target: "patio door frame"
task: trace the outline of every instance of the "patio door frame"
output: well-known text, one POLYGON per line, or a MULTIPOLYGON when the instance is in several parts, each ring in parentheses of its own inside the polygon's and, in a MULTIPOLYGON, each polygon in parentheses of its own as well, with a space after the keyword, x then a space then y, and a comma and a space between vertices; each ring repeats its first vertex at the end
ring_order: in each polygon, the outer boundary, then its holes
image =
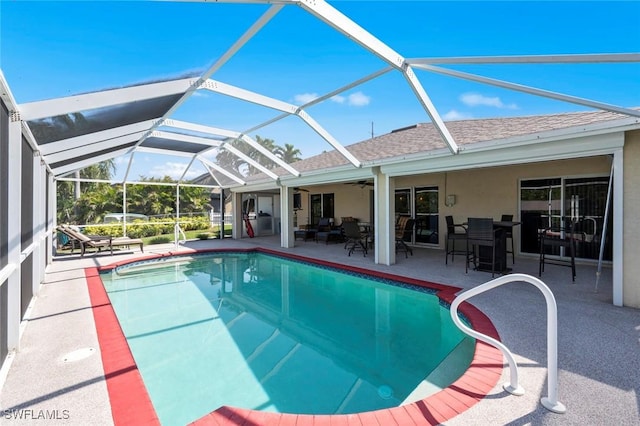
MULTIPOLYGON (((568 194, 568 187, 567 183, 573 180, 588 179, 593 179, 592 185, 599 183, 605 186, 603 193, 605 196, 608 188, 609 176, 602 174, 587 174, 585 175, 570 175, 520 179, 519 184, 518 199, 520 218, 523 223, 519 251, 524 254, 539 255, 539 244, 534 251, 524 251, 527 236, 525 236, 528 219, 524 215, 522 194, 523 182, 532 181, 559 181, 559 183, 549 187, 549 191, 553 191, 553 187, 559 189, 559 198, 549 197, 547 214, 540 217, 546 219, 549 225, 558 226, 562 217, 572 217, 571 209, 575 208, 579 217, 585 219, 584 223, 585 229, 580 229, 585 235, 595 237, 602 228, 602 223, 597 222, 597 219, 603 219, 604 214, 605 202, 600 203, 602 212, 594 214, 584 215, 585 208, 584 199, 578 198, 577 201, 571 199, 568 194), (588 233, 593 229, 593 235, 588 233), (593 223, 593 228, 589 227, 593 223)), ((606 236, 607 240, 605 247, 605 262, 611 262, 613 249, 612 230, 613 211, 609 216, 608 232, 606 236)), ((575 257, 587 261, 595 261, 598 256, 585 257, 580 255, 580 248, 575 257)), ((562 246, 558 255, 563 258, 566 254, 562 246)), ((528 238, 533 238, 531 232, 529 232, 528 238)), ((599 203, 591 200, 591 204, 599 203)), ((595 247, 599 250, 599 244, 595 247)), ((588 239, 587 243, 593 242, 588 239)), ((526 245, 531 246, 531 242, 526 245)))
POLYGON ((325 217, 334 219, 335 209, 335 197, 334 193, 316 193, 314 194, 310 194, 309 199, 309 219, 308 223, 313 225, 317 224, 320 218, 325 217))
POLYGON ((435 242, 428 243, 424 242, 418 242, 417 239, 418 226, 414 226, 411 236, 411 240, 406 242, 411 245, 429 247, 435 247, 439 246, 438 230, 439 224, 439 195, 440 191, 438 185, 421 185, 419 186, 401 187, 395 189, 395 206, 394 216, 396 220, 401 215, 408 215, 417 222, 420 217, 425 216, 436 216, 435 221, 429 220, 430 223, 435 222, 435 242), (435 191, 437 192, 436 212, 423 213, 419 213, 417 204, 418 198, 417 194, 423 191, 435 191), (403 194, 408 197, 406 203, 397 198, 403 194), (402 211, 398 211, 398 206, 404 206, 408 207, 402 211))

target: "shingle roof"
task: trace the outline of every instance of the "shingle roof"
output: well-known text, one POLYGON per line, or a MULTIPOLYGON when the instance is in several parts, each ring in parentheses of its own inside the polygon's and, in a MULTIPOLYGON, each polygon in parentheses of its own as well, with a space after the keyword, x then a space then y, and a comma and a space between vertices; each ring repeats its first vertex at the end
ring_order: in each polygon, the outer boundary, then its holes
MULTIPOLYGON (((446 122, 446 126, 456 142, 460 145, 468 145, 480 142, 491 141, 537 133, 621 119, 627 117, 621 114, 606 112, 584 112, 582 113, 568 113, 548 115, 481 119, 463 120, 446 122)), ((421 123, 348 146, 347 149, 362 161, 378 160, 446 148, 445 144, 432 123, 421 123)), ((334 152, 319 155, 294 164, 300 171, 347 164, 347 160, 334 152)))
MULTIPOLYGON (((463 147, 482 142, 493 141, 563 129, 567 129, 618 120, 629 117, 621 114, 603 111, 579 112, 529 116, 480 119, 471 119, 446 122, 447 128, 458 145, 463 147)), ((447 148, 433 123, 418 123, 392 132, 350 145, 345 147, 357 158, 364 163, 447 148)), ((293 163, 292 166, 302 173, 344 166, 350 162, 335 150, 330 151, 293 163)), ((245 178, 247 182, 258 182, 267 178, 262 173, 245 178)), ((288 174, 284 169, 279 168, 272 170, 279 176, 288 174)))

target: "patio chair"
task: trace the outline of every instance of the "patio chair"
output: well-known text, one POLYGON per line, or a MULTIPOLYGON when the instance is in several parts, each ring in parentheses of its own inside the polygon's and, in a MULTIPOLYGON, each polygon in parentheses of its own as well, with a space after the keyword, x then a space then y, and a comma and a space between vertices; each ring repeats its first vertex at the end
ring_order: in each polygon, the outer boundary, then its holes
MULTIPOLYGON (((490 265, 492 274, 492 279, 495 275, 496 267, 496 247, 498 242, 499 234, 503 231, 500 229, 494 229, 492 218, 468 218, 466 264, 465 273, 467 273, 470 259, 472 259, 474 264, 474 269, 489 269, 487 264, 489 260, 488 253, 484 257, 481 252, 482 247, 486 247, 491 249, 490 265)), ((500 264, 499 271, 503 270, 505 265, 500 264)))
MULTIPOLYGON (((576 246, 576 242, 580 240, 580 235, 575 232, 576 222, 568 218, 561 218, 562 225, 557 227, 548 227, 541 230, 539 234, 540 251, 539 270, 539 276, 541 277, 546 264, 570 267, 572 271, 572 281, 575 282, 576 272, 575 260, 576 246), (548 250, 553 251, 556 248, 564 248, 564 254, 565 258, 547 258, 548 250)), ((559 254, 563 254, 558 250, 559 254)))
POLYGON ((331 241, 339 242, 343 241, 343 232, 341 226, 335 228, 331 226, 331 220, 327 218, 322 218, 319 224, 315 236, 316 242, 323 241, 327 244, 331 241), (326 222, 323 220, 326 219, 326 222))
POLYGON ((133 245, 139 245, 141 253, 143 250, 143 241, 140 239, 135 239, 124 237, 114 238, 110 236, 89 236, 75 230, 68 226, 63 225, 58 226, 58 230, 73 239, 80 243, 81 257, 84 256, 87 247, 95 248, 100 252, 104 248, 109 248, 111 255, 113 255, 113 247, 127 247, 133 245))
POLYGON ((454 261, 454 254, 466 254, 467 227, 461 224, 455 224, 452 216, 446 216, 447 233, 445 245, 445 264, 448 264, 448 260, 449 254, 451 254, 452 262, 454 261), (465 241, 465 250, 456 250, 456 241, 465 241), (463 232, 456 232, 456 228, 462 228, 463 232))
POLYGON ((415 221, 414 219, 409 216, 399 216, 396 225, 396 233, 395 237, 396 243, 396 254, 400 250, 405 251, 405 257, 408 258, 408 254, 413 255, 412 248, 407 245, 404 239, 411 234, 415 221))
POLYGON ((363 255, 366 256, 367 252, 367 247, 365 239, 367 237, 362 232, 357 222, 353 221, 348 221, 343 223, 344 237, 345 235, 346 241, 345 248, 348 249, 348 257, 356 250, 362 249, 363 255))
POLYGON ((313 238, 317 243, 317 233, 322 232, 328 229, 330 229, 330 225, 329 218, 320 218, 317 224, 311 225, 307 225, 307 238, 313 238))

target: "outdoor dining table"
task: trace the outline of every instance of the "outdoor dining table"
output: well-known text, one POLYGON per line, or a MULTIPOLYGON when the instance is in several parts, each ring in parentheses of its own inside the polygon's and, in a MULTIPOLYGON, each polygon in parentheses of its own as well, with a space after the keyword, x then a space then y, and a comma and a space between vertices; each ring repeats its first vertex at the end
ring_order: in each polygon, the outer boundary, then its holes
MULTIPOLYGON (((512 221, 494 221, 493 224, 494 229, 498 229, 501 231, 495 234, 498 240, 496 244, 496 255, 495 266, 501 266, 501 273, 507 273, 511 272, 511 268, 507 267, 507 247, 506 240, 507 230, 512 231, 514 226, 518 226, 522 222, 512 221)), ((491 253, 489 249, 488 257, 488 264, 491 265, 491 253)), ((483 253, 483 247, 481 247, 480 256, 482 259, 483 253)), ((490 248, 488 247, 484 247, 485 250, 490 248)))
MULTIPOLYGON (((507 267, 507 256, 506 233, 507 230, 512 230, 514 226, 518 226, 522 222, 514 221, 494 221, 493 224, 494 229, 499 229, 501 232, 496 232, 495 259, 494 267, 496 272, 503 273, 510 273, 512 269, 507 267)), ((487 271, 491 272, 492 248, 487 246, 479 246, 479 257, 478 270, 487 271)), ((468 225, 465 221, 464 226, 468 225)))

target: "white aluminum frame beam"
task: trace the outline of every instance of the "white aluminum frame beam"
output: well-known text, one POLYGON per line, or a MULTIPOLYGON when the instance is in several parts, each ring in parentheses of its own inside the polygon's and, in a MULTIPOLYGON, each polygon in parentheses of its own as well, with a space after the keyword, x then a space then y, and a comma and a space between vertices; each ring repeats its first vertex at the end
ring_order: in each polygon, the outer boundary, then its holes
MULTIPOLYGON (((241 185, 246 185, 246 182, 225 169, 203 157, 199 155, 198 158, 205 167, 209 167, 217 171, 233 180, 241 185)), ((210 175, 211 173, 210 169, 209 171, 210 175)))
POLYGON ((323 0, 300 0, 299 3, 302 8, 342 34, 351 39, 390 65, 403 72, 404 64, 404 57, 388 46, 356 23, 323 0))
POLYGON ((412 65, 425 64, 425 65, 442 64, 534 64, 551 63, 555 64, 562 63, 613 63, 640 62, 640 54, 636 53, 621 53, 617 54, 564 54, 542 55, 524 55, 502 56, 462 57, 415 58, 406 59, 406 62, 412 65))
POLYGON ((183 181, 186 175, 193 163, 197 157, 197 155, 193 155, 190 162, 189 163, 185 169, 183 173, 178 180, 178 184, 182 185, 182 181, 183 181))
POLYGON ((61 140, 39 145, 39 151, 44 155, 48 155, 70 149, 77 148, 81 146, 86 146, 103 141, 110 140, 120 137, 146 131, 158 121, 158 119, 148 120, 119 127, 109 129, 84 135, 61 140))
POLYGON ((115 151, 119 145, 128 144, 135 141, 145 133, 143 132, 140 132, 123 136, 87 145, 83 145, 78 147, 52 153, 42 157, 50 164, 68 160, 84 156, 97 151, 97 152, 113 148, 115 151))
POLYGON ((174 80, 164 82, 147 84, 117 89, 107 90, 72 96, 28 103, 20 104, 21 118, 28 121, 83 111, 123 104, 131 102, 162 97, 182 93, 189 89, 197 80, 193 78, 174 80))
MULTIPOLYGON (((161 131, 155 130, 147 137, 154 137, 177 141, 190 143, 202 145, 209 147, 219 147, 223 142, 215 139, 196 136, 182 134, 173 132, 161 131)), ((189 154, 194 155, 194 152, 189 154)))
POLYGON ((168 150, 163 148, 145 147, 139 147, 134 151, 137 153, 147 153, 161 155, 169 155, 179 157, 189 158, 200 153, 187 152, 183 151, 176 151, 168 150))
MULTIPOLYGON (((270 1, 268 2, 259 2, 273 4, 237 41, 202 75, 200 81, 205 81, 210 77, 227 62, 256 34, 285 6, 275 1, 270 1)), ((245 4, 245 1, 240 2, 245 4)))
POLYGON ((480 76, 473 74, 457 71, 447 69, 430 65, 419 64, 414 67, 432 72, 495 86, 562 101, 598 109, 638 117, 640 117, 640 111, 620 107, 587 99, 559 93, 533 87, 508 82, 501 80, 480 76))
MULTIPOLYGON (((391 67, 386 67, 360 79, 335 90, 319 97, 299 107, 302 110, 319 103, 352 88, 378 77, 394 69, 391 67)), ((244 131, 244 134, 250 133, 287 117, 291 115, 287 113, 286 112, 244 131)))
POLYGON ((447 145, 452 154, 459 154, 459 148, 453 137, 450 133, 436 109, 431 100, 415 75, 412 68, 408 64, 403 74, 408 83, 421 104, 431 119, 441 137, 447 145))
POLYGON ((301 0, 300 5, 306 10, 327 24, 343 34, 393 67, 402 72, 410 87, 434 124, 440 135, 453 154, 459 153, 459 148, 421 84, 406 61, 404 57, 327 3, 321 0, 301 0))
MULTIPOLYGON (((283 5, 274 5, 267 10, 219 59, 195 81, 190 86, 183 95, 164 115, 162 119, 168 119, 207 79, 225 63, 265 25, 282 9, 283 5)), ((146 135, 139 141, 137 145, 142 144, 148 135, 146 135)), ((153 130, 162 125, 161 123, 157 123, 151 130, 153 130)))
POLYGON ((180 120, 166 119, 163 125, 165 126, 205 133, 221 136, 232 139, 241 139, 248 144, 256 149, 272 161, 284 168, 290 173, 297 177, 300 177, 300 172, 288 164, 251 138, 250 137, 239 132, 208 126, 181 121, 180 120))
POLYGON ((290 114, 294 114, 298 108, 298 106, 282 101, 254 92, 235 86, 211 79, 209 79, 201 84, 200 89, 208 90, 212 92, 243 100, 248 102, 278 110, 290 114))
POLYGON ((135 153, 135 151, 130 153, 129 160, 127 164, 127 168, 124 175, 122 182, 123 183, 127 181, 131 168, 133 164, 133 160, 135 153))
POLYGON ((273 172, 254 160, 228 143, 227 143, 223 145, 222 144, 221 148, 230 152, 243 160, 255 168, 266 174, 266 175, 270 177, 274 180, 278 180, 279 177, 273 172))
POLYGON ((125 154, 129 152, 129 147, 117 150, 94 157, 88 158, 81 161, 75 162, 62 166, 56 168, 52 168, 53 173, 57 176, 63 175, 73 171, 80 170, 88 166, 120 156, 125 154))
POLYGON ((361 167, 361 162, 347 150, 323 128, 298 106, 230 85, 209 79, 200 88, 225 95, 263 106, 281 111, 290 115, 297 115, 311 127, 315 131, 356 167, 361 167))

